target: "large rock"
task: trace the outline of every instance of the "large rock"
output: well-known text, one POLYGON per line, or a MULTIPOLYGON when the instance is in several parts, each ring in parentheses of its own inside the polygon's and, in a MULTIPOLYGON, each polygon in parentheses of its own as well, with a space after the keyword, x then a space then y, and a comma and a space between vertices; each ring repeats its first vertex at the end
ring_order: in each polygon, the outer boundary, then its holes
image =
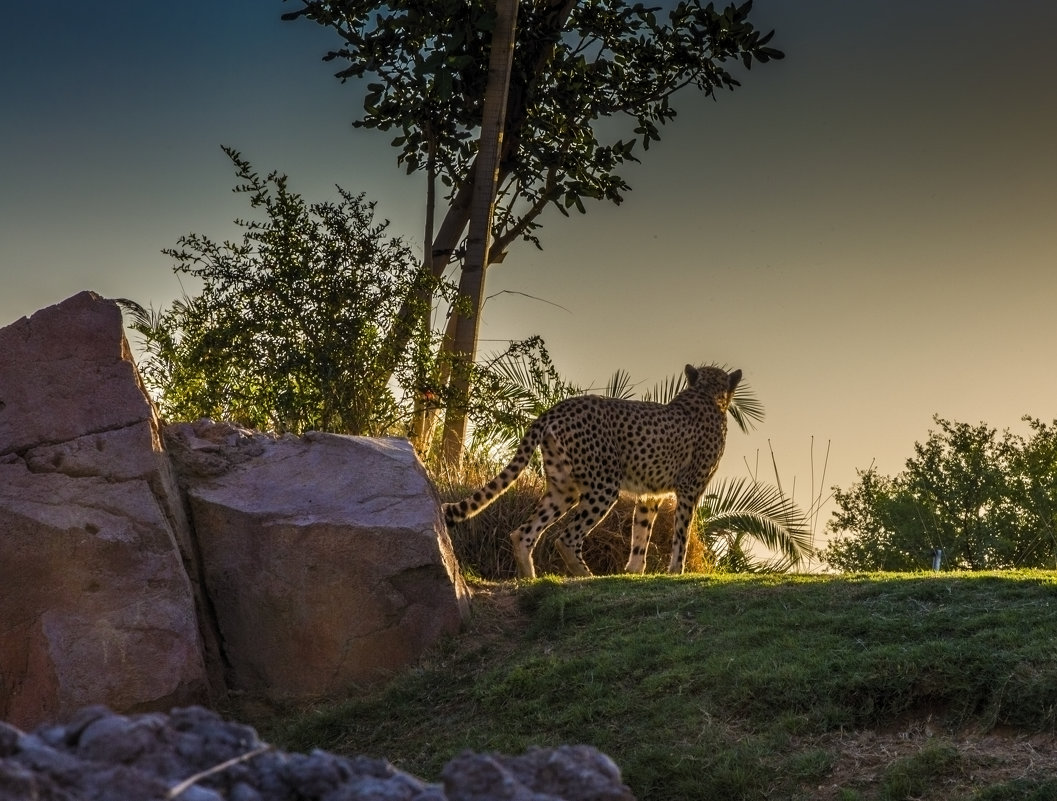
POLYGON ((170 429, 175 457, 163 445, 160 423, 132 362, 118 306, 87 291, 0 330, 0 717, 21 725, 59 718, 87 704, 105 704, 122 712, 167 708, 174 704, 215 700, 232 688, 266 700, 315 698, 405 669, 444 633, 456 631, 467 612, 468 594, 456 564, 433 489, 408 442, 319 435, 277 438, 207 422, 170 429), (177 483, 177 462, 186 497, 177 483))
POLYGON ((407 440, 362 438, 316 433, 300 437, 273 437, 207 421, 166 427, 164 437, 186 495, 201 554, 205 583, 216 614, 232 688, 269 700, 302 700, 323 696, 383 678, 407 666, 442 635, 458 630, 467 612, 468 594, 460 575, 432 486, 407 440))
POLYGON ((176 543, 184 516, 162 448, 154 410, 141 389, 116 305, 90 293, 83 293, 0 330, 0 716, 19 725, 63 716, 88 703, 104 703, 123 710, 158 708, 205 698, 207 681, 192 589, 176 543))

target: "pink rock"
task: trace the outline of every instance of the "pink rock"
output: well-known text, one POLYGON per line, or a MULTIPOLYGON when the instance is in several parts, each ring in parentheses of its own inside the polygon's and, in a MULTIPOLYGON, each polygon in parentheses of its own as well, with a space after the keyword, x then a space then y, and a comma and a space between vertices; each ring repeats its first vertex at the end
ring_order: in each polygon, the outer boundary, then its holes
POLYGON ((187 494, 204 567, 205 582, 216 613, 233 686, 265 700, 303 700, 346 691, 357 685, 387 677, 412 663, 441 636, 458 630, 468 611, 468 592, 458 570, 433 488, 407 440, 366 438, 314 433, 301 437, 272 437, 204 421, 166 427, 165 439, 187 494))
POLYGON ((444 527, 437 497, 409 442, 322 435, 277 438, 207 421, 168 427, 163 447, 159 422, 132 361, 117 305, 86 292, 0 330, 0 717, 23 727, 66 716, 82 706, 101 704, 121 712, 169 708, 175 704, 207 701, 233 688, 267 700, 316 698, 387 676, 411 664, 442 635, 458 630, 467 613, 469 597, 444 527), (194 531, 184 509, 193 510, 194 531))
POLYGON ((68 714, 82 706, 99 703, 123 710, 162 708, 205 698, 207 681, 192 589, 181 559, 176 538, 188 536, 168 463, 162 453, 155 412, 139 382, 116 305, 87 291, 0 330, 0 717, 23 727, 68 714))
POLYGON ((141 386, 122 327, 121 314, 116 304, 87 291, 0 329, 0 453, 20 452, 47 443, 62 443, 93 433, 113 431, 154 417, 153 410, 141 386))

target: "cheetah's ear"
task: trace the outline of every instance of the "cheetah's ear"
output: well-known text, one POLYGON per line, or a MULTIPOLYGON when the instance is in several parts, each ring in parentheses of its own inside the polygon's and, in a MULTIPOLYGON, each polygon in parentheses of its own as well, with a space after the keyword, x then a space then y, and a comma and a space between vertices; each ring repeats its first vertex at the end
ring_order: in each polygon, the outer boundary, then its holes
POLYGON ((738 385, 742 377, 742 372, 739 368, 728 374, 729 382, 729 389, 728 391, 733 393, 738 385))
POLYGON ((686 364, 684 370, 688 386, 693 386, 696 382, 699 376, 699 370, 690 364, 686 364))

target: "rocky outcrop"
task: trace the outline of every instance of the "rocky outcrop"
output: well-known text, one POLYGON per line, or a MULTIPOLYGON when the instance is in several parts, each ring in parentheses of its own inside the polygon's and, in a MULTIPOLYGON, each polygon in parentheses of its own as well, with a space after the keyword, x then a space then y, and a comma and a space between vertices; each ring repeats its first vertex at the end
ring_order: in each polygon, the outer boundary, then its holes
POLYGON ((85 292, 0 330, 0 717, 22 726, 63 717, 88 704, 102 703, 125 713, 207 701, 233 688, 271 700, 304 699, 349 688, 407 666, 442 633, 456 630, 467 609, 467 592, 459 574, 431 486, 407 443, 320 435, 282 439, 207 423, 170 429, 167 450, 155 411, 139 381, 115 303, 85 292))
POLYGON ((233 688, 272 700, 306 700, 383 678, 411 662, 441 635, 457 632, 468 609, 468 596, 439 513, 439 501, 409 442, 399 439, 377 439, 313 433, 300 437, 274 437, 208 421, 167 427, 164 437, 186 495, 202 561, 204 581, 216 613, 233 688))
POLYGON ((177 798, 187 801, 343 801, 350 798, 392 801, 635 801, 613 761, 593 748, 582 746, 535 749, 516 757, 465 752, 444 766, 440 783, 429 783, 394 768, 386 761, 363 757, 345 758, 317 750, 308 755, 287 753, 266 746, 251 727, 223 721, 213 713, 200 708, 176 709, 170 715, 154 714, 125 717, 96 706, 82 710, 65 726, 45 726, 29 734, 0 722, 0 801, 19 801, 32 798, 86 801, 177 798))
POLYGON ((0 330, 0 717, 19 723, 62 717, 90 701, 128 710, 184 703, 205 697, 207 683, 192 588, 181 559, 176 530, 182 523, 179 500, 161 450, 157 420, 139 382, 123 333, 119 308, 87 292, 0 330))

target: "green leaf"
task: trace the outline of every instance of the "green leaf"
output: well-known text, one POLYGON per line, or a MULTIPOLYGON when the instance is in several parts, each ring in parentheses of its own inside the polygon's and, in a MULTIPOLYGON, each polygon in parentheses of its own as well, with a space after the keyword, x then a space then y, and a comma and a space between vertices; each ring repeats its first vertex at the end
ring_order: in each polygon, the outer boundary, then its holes
POLYGON ((452 77, 450 72, 444 70, 436 73, 434 84, 434 94, 437 100, 442 101, 446 101, 451 98, 452 92, 452 77))
POLYGON ((616 398, 629 399, 633 396, 633 391, 634 387, 631 381, 630 374, 626 371, 618 369, 610 378, 603 390, 603 395, 616 398))

